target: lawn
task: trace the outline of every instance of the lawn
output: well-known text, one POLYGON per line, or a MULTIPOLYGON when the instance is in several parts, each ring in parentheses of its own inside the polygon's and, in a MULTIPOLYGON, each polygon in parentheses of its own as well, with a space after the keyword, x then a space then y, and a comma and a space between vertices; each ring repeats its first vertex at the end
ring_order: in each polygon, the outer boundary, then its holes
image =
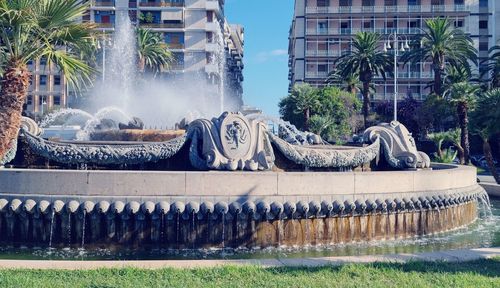
POLYGON ((0 287, 116 287, 240 287, 375 287, 500 287, 500 259, 490 259, 463 263, 425 262, 412 262, 404 264, 390 263, 360 264, 352 264, 335 267, 309 268, 264 268, 252 266, 237 267, 233 266, 205 269, 170 269, 152 270, 130 269, 107 269, 86 271, 0 270, 0 287))

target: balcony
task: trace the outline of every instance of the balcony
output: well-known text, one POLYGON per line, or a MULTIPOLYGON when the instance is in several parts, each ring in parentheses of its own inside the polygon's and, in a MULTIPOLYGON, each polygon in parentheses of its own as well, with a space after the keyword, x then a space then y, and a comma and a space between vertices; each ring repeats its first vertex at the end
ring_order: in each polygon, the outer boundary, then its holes
POLYGON ((157 29, 173 29, 184 28, 184 23, 142 23, 141 22, 140 27, 144 28, 157 29))
POLYGON ((211 11, 220 12, 220 7, 219 0, 207 0, 206 3, 206 10, 211 11))
POLYGON ((114 23, 94 23, 97 29, 113 29, 114 27, 114 23))
POLYGON ((219 50, 219 45, 215 43, 206 43, 206 46, 205 47, 206 51, 211 52, 215 52, 219 50))
POLYGON ((209 22, 205 24, 205 30, 213 32, 215 32, 221 29, 218 23, 214 22, 209 22))
POLYGON ((324 78, 328 77, 328 72, 318 71, 306 71, 306 78, 324 78))
POLYGON ((315 50, 311 49, 313 50, 306 50, 306 56, 313 57, 337 57, 341 55, 341 51, 339 50, 315 50))
POLYGON ((166 43, 166 45, 167 45, 169 49, 184 49, 185 47, 184 43, 166 43))
POLYGON ((426 13, 435 12, 469 12, 471 8, 467 5, 400 5, 395 6, 339 6, 335 7, 331 6, 321 7, 306 7, 306 14, 338 14, 361 13, 417 13, 428 12, 426 13))
POLYGON ((106 7, 113 8, 115 5, 115 1, 111 0, 112 1, 92 1, 91 4, 92 7, 106 7))
POLYGON ((138 3, 139 8, 140 7, 183 7, 184 5, 184 1, 156 1, 152 2, 146 1, 142 1, 138 3))

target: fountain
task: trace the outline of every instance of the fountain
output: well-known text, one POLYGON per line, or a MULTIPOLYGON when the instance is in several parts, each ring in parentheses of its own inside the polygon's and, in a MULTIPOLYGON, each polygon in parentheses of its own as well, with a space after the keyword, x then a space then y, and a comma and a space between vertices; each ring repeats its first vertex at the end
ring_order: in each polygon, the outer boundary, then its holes
POLYGON ((24 118, 20 137, 34 154, 51 162, 52 169, 24 169, 10 168, 0 170, 0 219, 1 241, 16 244, 47 244, 52 247, 70 246, 74 243, 85 246, 161 247, 171 249, 260 247, 337 245, 347 243, 404 239, 440 233, 469 225, 477 219, 479 205, 488 205, 483 189, 476 183, 476 171, 470 167, 430 163, 428 156, 417 150, 413 139, 404 126, 397 122, 382 124, 367 129, 364 136, 366 143, 363 147, 332 146, 324 143, 319 136, 302 132, 298 134, 287 123, 277 122, 282 133, 274 134, 263 119, 267 118, 225 112, 219 118, 194 120, 188 124, 185 133, 176 138, 161 142, 136 142, 52 141, 40 137, 41 129, 31 120, 24 118), (49 235, 33 238, 35 225, 30 225, 40 212, 49 219, 40 224, 49 235), (139 168, 149 163, 157 163, 153 172, 139 168), (88 170, 67 170, 75 165, 86 165, 88 170), (182 170, 172 171, 171 167, 183 162, 182 170))
MULTIPOLYGON (((332 146, 315 134, 300 131, 288 122, 260 114, 245 116, 239 113, 224 112, 211 119, 202 115, 215 115, 230 105, 225 97, 223 35, 218 35, 219 100, 215 107, 203 110, 205 104, 183 96, 174 103, 167 97, 149 98, 148 87, 155 87, 160 96, 167 95, 168 88, 153 81, 143 84, 136 82, 137 76, 134 32, 127 15, 122 11, 117 11, 118 27, 104 77, 107 86, 96 90, 97 100, 113 100, 115 105, 93 110, 93 114, 74 109, 61 110, 43 120, 40 126, 24 117, 18 140, 0 163, 7 166, 0 170, 0 243, 16 246, 47 246, 54 249, 75 246, 81 248, 103 247, 120 251, 147 247, 179 251, 187 249, 263 249, 271 247, 337 247, 354 243, 382 243, 390 241, 409 241, 416 244, 421 237, 443 233, 472 225, 478 219, 478 209, 491 205, 484 191, 476 182, 476 170, 472 167, 432 163, 425 153, 418 151, 409 131, 399 122, 383 123, 365 130, 363 146, 332 146), (178 122, 181 129, 175 131, 143 130, 144 126, 173 126, 171 114, 161 110, 163 98, 169 108, 168 112, 185 114, 189 109, 200 111, 178 122), (42 134, 53 125, 71 125, 82 128, 75 139, 55 139, 42 134), (152 122, 150 102, 161 111, 152 122), (277 133, 268 128, 268 120, 278 127, 277 133), (130 114, 148 118, 144 123, 130 114), (141 113, 135 114, 137 107, 145 107, 141 113), (154 137, 144 138, 150 132, 154 137)), ((191 87, 199 100, 200 87, 191 87)))

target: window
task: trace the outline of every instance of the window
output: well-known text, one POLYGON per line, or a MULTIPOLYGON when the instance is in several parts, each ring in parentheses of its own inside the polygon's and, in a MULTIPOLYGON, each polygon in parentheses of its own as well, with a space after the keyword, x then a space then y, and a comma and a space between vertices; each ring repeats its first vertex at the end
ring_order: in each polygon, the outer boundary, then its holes
POLYGON ((363 0, 362 2, 362 6, 374 6, 374 0, 363 0))
POLYGON ((326 21, 320 21, 322 22, 318 22, 318 32, 320 33, 324 33, 326 34, 328 30, 328 22, 326 21))
POLYGON ((329 0, 317 0, 317 6, 320 7, 328 7, 329 5, 329 0))
POLYGON ((318 72, 327 72, 327 64, 318 64, 318 72))
POLYGON ((46 65, 47 63, 47 59, 45 57, 41 57, 40 60, 40 65, 46 65))
POLYGON ((54 85, 57 86, 61 85, 61 76, 57 75, 55 75, 54 78, 54 85))
POLYGON ((455 28, 460 28, 464 27, 464 20, 455 20, 454 23, 455 28))
POLYGON ((33 101, 33 96, 32 95, 28 95, 27 100, 27 105, 32 105, 33 101))
POLYGON ((479 6, 482 7, 488 7, 488 0, 479 0, 479 6))
POLYGON ((46 85, 47 83, 47 75, 40 75, 40 85, 46 85))
POLYGON ((364 22, 363 23, 363 28, 368 29, 373 27, 372 22, 373 21, 366 21, 364 22))
POLYGON ((432 0, 431 3, 431 5, 444 5, 444 0, 432 0))
POLYGON ((408 5, 411 6, 421 5, 421 1, 419 0, 408 0, 408 5))
POLYGON ((488 42, 479 42, 479 51, 488 51, 489 49, 489 47, 488 42))
POLYGON ((480 20, 479 23, 479 29, 488 29, 488 21, 486 20, 480 20))
POLYGON ((207 11, 207 22, 209 22, 210 23, 214 21, 214 16, 213 11, 207 11))
POLYGON ((56 105, 61 105, 61 100, 60 96, 54 96, 53 99, 53 104, 56 105))
POLYGON ((343 7, 347 6, 351 6, 351 0, 339 0, 339 6, 343 7))
POLYGON ((206 33, 207 43, 214 43, 214 36, 213 32, 208 32, 206 33))
POLYGON ((455 0, 454 3, 456 5, 464 5, 464 0, 455 0))

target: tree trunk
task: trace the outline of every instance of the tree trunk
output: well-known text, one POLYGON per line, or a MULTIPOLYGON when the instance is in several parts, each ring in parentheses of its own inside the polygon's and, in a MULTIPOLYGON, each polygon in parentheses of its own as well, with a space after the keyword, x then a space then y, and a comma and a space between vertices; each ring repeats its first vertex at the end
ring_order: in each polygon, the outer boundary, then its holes
POLYGON ((433 86, 434 93, 435 93, 440 96, 442 96, 441 91, 442 82, 441 71, 438 67, 437 69, 434 69, 434 88, 433 86))
POLYGON ((4 157, 10 148, 11 142, 17 138, 19 129, 20 127, 23 104, 25 101, 29 85, 30 73, 26 65, 20 61, 14 60, 10 60, 6 66, 4 75, 1 81, 0 100, 0 159, 4 157))
POLYGON ((310 113, 310 109, 305 109, 304 112, 304 125, 305 131, 309 131, 309 125, 310 113))
POLYGON ((363 114, 364 124, 364 128, 367 129, 368 127, 367 119, 369 115, 369 107, 370 103, 369 94, 369 89, 370 83, 368 82, 363 82, 363 92, 362 90, 363 98, 363 114))
POLYGON ((459 102, 457 106, 457 113, 459 121, 459 123, 461 131, 461 145, 464 151, 463 156, 464 154, 464 162, 465 166, 470 164, 470 159, 469 155, 470 151, 468 126, 469 119, 468 121, 468 108, 466 103, 463 102, 459 102))
POLYGON ((489 141, 487 137, 483 137, 483 151, 489 169, 497 184, 500 184, 500 177, 497 171, 495 166, 493 157, 490 144, 489 145, 489 141))
POLYGON ((465 163, 465 155, 464 150, 461 145, 455 145, 455 146, 457 149, 459 159, 460 163, 460 164, 464 165, 465 163))

